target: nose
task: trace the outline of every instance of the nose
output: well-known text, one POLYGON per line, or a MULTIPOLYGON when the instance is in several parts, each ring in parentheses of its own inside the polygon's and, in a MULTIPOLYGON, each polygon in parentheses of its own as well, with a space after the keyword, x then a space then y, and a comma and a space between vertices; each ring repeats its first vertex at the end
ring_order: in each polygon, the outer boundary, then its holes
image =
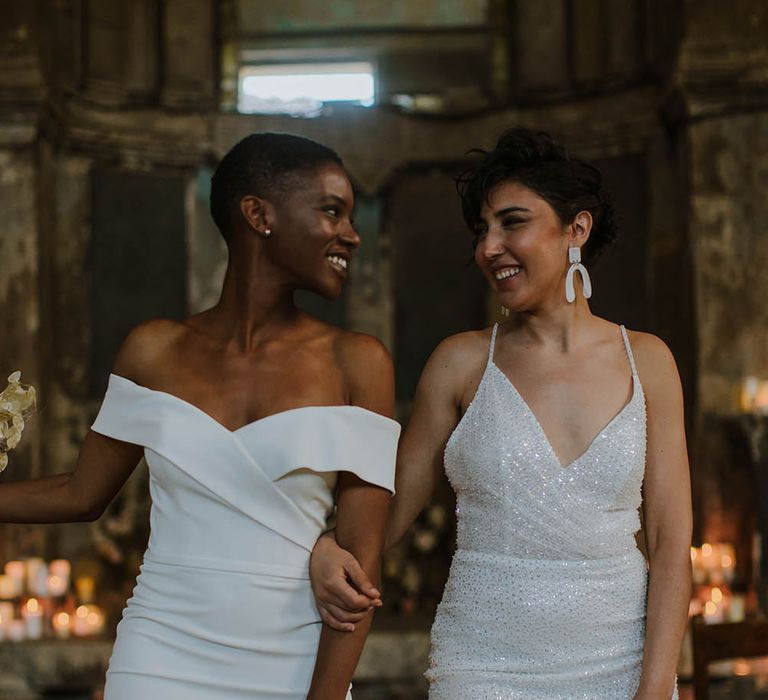
POLYGON ((355 249, 359 248, 361 241, 360 236, 351 221, 348 224, 342 228, 340 237, 343 243, 349 247, 355 249))
POLYGON ((488 262, 501 255, 504 251, 502 236, 497 234, 490 228, 478 241, 476 249, 476 254, 484 261, 488 262))

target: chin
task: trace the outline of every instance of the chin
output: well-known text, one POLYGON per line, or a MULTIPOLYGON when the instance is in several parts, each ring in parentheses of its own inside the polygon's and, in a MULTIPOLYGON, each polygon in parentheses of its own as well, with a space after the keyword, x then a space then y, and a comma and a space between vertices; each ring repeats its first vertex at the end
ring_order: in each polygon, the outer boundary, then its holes
POLYGON ((335 281, 332 283, 322 283, 315 285, 311 290, 328 301, 333 301, 339 298, 343 291, 343 284, 339 281, 335 281))
POLYGON ((507 308, 510 312, 517 313, 522 313, 530 310, 531 306, 530 300, 519 294, 505 298, 501 296, 499 299, 501 305, 507 308))

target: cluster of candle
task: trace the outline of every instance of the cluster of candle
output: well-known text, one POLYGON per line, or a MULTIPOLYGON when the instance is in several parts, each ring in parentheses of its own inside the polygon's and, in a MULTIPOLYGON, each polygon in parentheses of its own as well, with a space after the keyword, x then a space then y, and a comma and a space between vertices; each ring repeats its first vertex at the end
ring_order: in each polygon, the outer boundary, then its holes
POLYGON ((768 414, 768 380, 752 376, 743 379, 740 396, 740 404, 742 412, 768 414))
POLYGON ((68 560, 54 560, 47 565, 43 559, 31 558, 23 561, 9 561, 4 568, 4 572, 0 577, 0 640, 19 641, 41 638, 52 634, 60 638, 66 638, 73 634, 77 636, 90 636, 102 633, 105 625, 105 615, 99 607, 93 604, 94 580, 89 577, 76 578, 73 593, 71 583, 71 566, 68 560))
POLYGON ((691 615, 702 615, 706 623, 735 622, 743 621, 745 615, 746 595, 731 592, 731 586, 735 572, 735 553, 732 545, 723 543, 713 544, 705 543, 699 548, 691 547, 691 557, 693 573, 694 591, 689 610, 691 615))

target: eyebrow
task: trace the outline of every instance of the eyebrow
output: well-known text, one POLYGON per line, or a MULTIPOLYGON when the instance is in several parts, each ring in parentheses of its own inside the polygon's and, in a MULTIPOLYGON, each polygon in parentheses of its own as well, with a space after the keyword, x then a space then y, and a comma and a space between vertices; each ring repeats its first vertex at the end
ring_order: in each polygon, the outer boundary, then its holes
POLYGON ((524 207, 516 206, 511 206, 497 211, 493 214, 495 218, 500 218, 508 214, 513 213, 520 212, 531 213, 531 210, 524 207))
POLYGON ((331 200, 342 205, 348 205, 347 201, 343 198, 337 195, 333 194, 326 194, 321 197, 321 200, 331 200))

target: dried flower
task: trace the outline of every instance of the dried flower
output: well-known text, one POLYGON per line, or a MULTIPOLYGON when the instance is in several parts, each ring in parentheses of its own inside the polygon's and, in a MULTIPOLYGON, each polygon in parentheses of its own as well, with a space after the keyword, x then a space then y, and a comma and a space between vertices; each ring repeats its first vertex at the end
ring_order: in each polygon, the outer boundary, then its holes
POLYGON ((25 418, 34 410, 36 402, 36 393, 34 387, 20 383, 21 373, 17 371, 8 376, 8 386, 0 394, 0 472, 4 470, 8 463, 7 453, 19 445, 25 425, 25 418))

